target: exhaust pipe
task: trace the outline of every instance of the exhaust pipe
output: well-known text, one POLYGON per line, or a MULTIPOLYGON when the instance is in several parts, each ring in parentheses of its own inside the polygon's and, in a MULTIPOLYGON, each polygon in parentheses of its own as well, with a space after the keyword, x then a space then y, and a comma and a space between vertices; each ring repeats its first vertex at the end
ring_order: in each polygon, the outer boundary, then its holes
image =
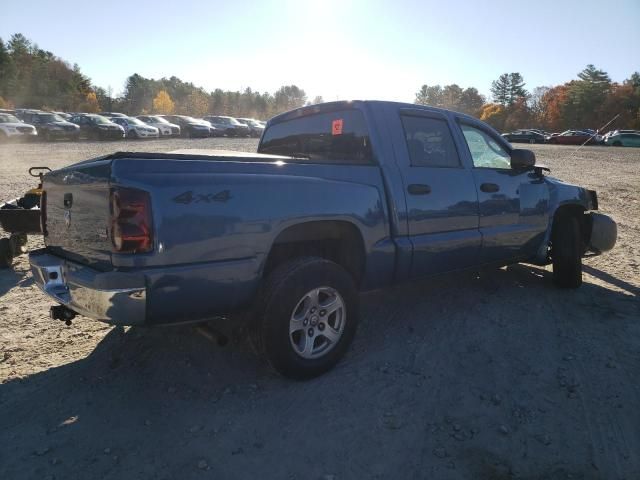
POLYGON ((70 326, 77 313, 64 305, 50 306, 50 318, 56 320, 64 321, 67 326, 70 326))

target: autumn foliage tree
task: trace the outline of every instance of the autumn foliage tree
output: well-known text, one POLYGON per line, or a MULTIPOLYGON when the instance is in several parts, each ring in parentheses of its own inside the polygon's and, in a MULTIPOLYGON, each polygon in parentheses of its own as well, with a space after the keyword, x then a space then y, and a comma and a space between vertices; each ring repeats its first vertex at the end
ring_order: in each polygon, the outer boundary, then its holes
POLYGON ((100 106, 97 99, 97 96, 95 92, 88 92, 85 97, 85 101, 78 106, 79 110, 84 112, 91 113, 96 113, 100 111, 100 106))
POLYGON ((495 103, 490 103, 483 106, 480 113, 480 120, 485 121, 493 127, 498 130, 503 130, 506 118, 507 118, 507 113, 506 109, 503 105, 495 103))
POLYGON ((161 114, 173 114, 175 107, 175 105, 169 94, 164 90, 160 90, 157 94, 153 100, 153 112, 161 114))

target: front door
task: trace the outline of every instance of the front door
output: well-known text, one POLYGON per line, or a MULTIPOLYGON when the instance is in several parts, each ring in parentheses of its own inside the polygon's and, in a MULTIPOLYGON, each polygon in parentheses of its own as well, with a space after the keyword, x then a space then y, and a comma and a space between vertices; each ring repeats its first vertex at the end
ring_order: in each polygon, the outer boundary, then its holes
POLYGON ((481 242, 478 227, 479 216, 477 195, 471 170, 463 165, 451 133, 450 122, 446 116, 436 111, 409 110, 400 114, 401 130, 404 134, 397 152, 403 179, 407 206, 408 228, 413 250, 410 276, 417 277, 465 268, 478 262, 481 242))
POLYGON ((478 124, 461 123, 460 126, 474 166, 473 175, 478 194, 480 218, 479 226, 482 237, 481 263, 507 263, 528 258, 535 254, 543 239, 548 225, 549 193, 547 185, 541 177, 530 171, 512 169, 510 165, 510 152, 494 133, 478 124))

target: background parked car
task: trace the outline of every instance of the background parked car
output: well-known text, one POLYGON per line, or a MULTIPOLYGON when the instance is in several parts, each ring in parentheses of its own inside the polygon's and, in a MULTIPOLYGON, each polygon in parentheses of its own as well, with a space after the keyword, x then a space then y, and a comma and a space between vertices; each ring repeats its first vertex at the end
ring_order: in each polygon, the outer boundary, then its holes
POLYGON ((51 113, 53 113, 59 116, 65 120, 68 121, 73 116, 68 113, 56 111, 52 111, 51 113))
POLYGON ((48 112, 39 112, 37 113, 28 113, 24 114, 24 120, 37 128, 39 138, 43 140, 50 141, 57 139, 63 139, 78 140, 80 133, 80 127, 77 125, 66 120, 57 114, 48 112))
POLYGON ((596 139, 592 135, 588 133, 583 131, 572 130, 568 130, 558 134, 553 134, 549 137, 547 137, 547 142, 553 144, 572 145, 593 144, 597 143, 596 139))
POLYGON ((127 115, 117 112, 99 112, 98 114, 108 118, 118 117, 122 118, 126 118, 128 116, 127 115))
POLYGON ((160 116, 171 123, 179 125, 181 129, 181 136, 191 138, 204 138, 210 136, 210 126, 197 119, 183 115, 162 115, 160 116))
POLYGON ((124 128, 126 137, 135 139, 152 138, 159 138, 159 129, 153 126, 147 124, 136 118, 130 117, 112 117, 110 120, 124 128))
POLYGON ((160 137, 180 136, 180 126, 172 123, 161 117, 156 115, 141 115, 136 117, 143 122, 158 129, 160 137))
POLYGON ((210 136, 213 137, 219 137, 223 136, 223 133, 215 127, 208 121, 204 119, 198 118, 195 119, 205 124, 209 127, 210 131, 210 136))
POLYGON ((10 138, 17 139, 32 139, 37 137, 37 129, 32 125, 26 124, 12 114, 0 113, 0 142, 6 141, 10 138))
POLYGON ((261 137, 262 133, 264 132, 265 126, 258 122, 257 120, 248 118, 238 118, 237 120, 241 123, 245 124, 249 127, 251 136, 257 138, 261 137))
POLYGON ((640 147, 640 131, 628 130, 617 130, 607 135, 604 141, 606 145, 616 146, 635 147, 640 147))
POLYGON ((545 143, 545 138, 543 134, 538 132, 539 131, 521 129, 508 133, 502 134, 502 137, 511 143, 545 143))
POLYGON ((125 131, 123 127, 113 122, 107 118, 97 114, 80 114, 71 118, 71 122, 80 126, 80 137, 84 138, 104 140, 109 139, 121 139, 125 137, 125 131))
POLYGON ((251 135, 250 128, 233 117, 223 116, 207 116, 203 118, 212 124, 217 129, 221 131, 224 135, 238 137, 242 136, 247 137, 251 135))

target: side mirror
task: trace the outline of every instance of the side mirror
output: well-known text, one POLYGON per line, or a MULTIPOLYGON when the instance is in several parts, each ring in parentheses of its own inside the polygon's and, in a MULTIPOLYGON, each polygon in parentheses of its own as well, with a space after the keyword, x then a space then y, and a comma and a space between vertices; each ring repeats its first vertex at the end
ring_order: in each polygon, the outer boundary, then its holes
POLYGON ((535 166, 536 160, 535 155, 532 151, 524 149, 513 149, 511 153, 511 157, 510 164, 511 168, 517 170, 526 170, 531 169, 535 166))

